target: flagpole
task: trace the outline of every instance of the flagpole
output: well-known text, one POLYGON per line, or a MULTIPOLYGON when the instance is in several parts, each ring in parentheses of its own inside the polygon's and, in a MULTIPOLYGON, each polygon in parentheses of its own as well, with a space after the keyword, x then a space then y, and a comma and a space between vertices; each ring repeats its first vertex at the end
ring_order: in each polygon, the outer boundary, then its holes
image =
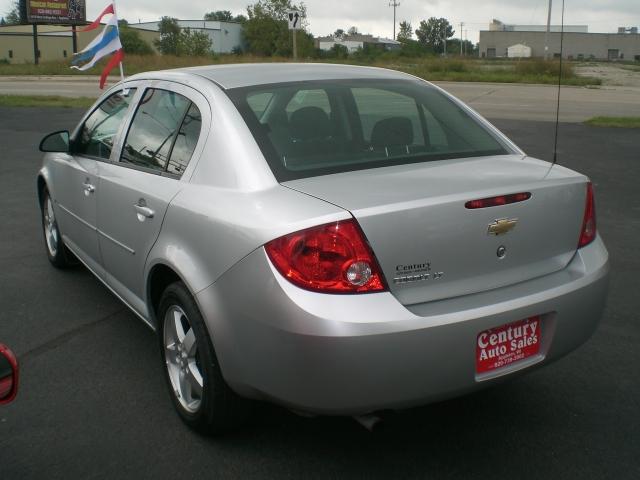
MULTIPOLYGON (((126 94, 124 83, 125 79, 124 74, 123 64, 121 60, 119 63, 119 67, 122 85, 122 89, 123 95, 124 97, 126 94)), ((116 0, 112 0, 113 4, 114 14, 119 20, 117 13, 116 0)), ((119 37, 119 24, 117 24, 118 34, 119 37)))

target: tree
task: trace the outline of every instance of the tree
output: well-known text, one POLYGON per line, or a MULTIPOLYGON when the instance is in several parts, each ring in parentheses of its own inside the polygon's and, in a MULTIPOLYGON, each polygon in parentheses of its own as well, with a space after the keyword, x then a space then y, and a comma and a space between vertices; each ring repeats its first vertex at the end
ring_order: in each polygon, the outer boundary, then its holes
POLYGON ((426 55, 432 55, 434 52, 428 47, 424 44, 418 41, 411 39, 406 39, 401 42, 401 47, 398 53, 399 56, 412 58, 425 56, 426 55))
POLYGON ((247 9, 250 20, 253 14, 260 14, 265 15, 274 20, 286 20, 287 12, 291 10, 296 10, 300 12, 303 18, 306 17, 306 7, 303 2, 298 5, 291 2, 291 0, 258 0, 256 4, 248 5, 247 9))
POLYGON ((220 10, 213 12, 209 12, 204 15, 204 20, 215 21, 224 21, 228 22, 233 21, 233 16, 231 11, 225 10, 220 10))
POLYGON ((341 39, 344 37, 345 33, 345 32, 343 29, 339 28, 333 34, 333 38, 337 39, 341 39))
POLYGON ((21 9, 19 0, 14 0, 12 4, 11 10, 8 12, 4 18, 5 25, 17 25, 22 23, 21 9))
POLYGON ((419 42, 432 48, 436 53, 440 53, 444 52, 444 38, 451 38, 455 32, 449 22, 444 18, 431 17, 425 22, 423 19, 420 23, 419 27, 415 32, 419 42))
POLYGON ((161 53, 166 55, 168 54, 179 55, 181 54, 180 47, 181 47, 180 43, 181 29, 178 23, 177 19, 166 16, 163 16, 158 26, 159 28, 159 38, 154 41, 155 46, 161 53))
MULTIPOLYGON (((460 38, 453 38, 447 42, 447 51, 453 54, 460 54, 460 38)), ((462 44, 463 48, 463 54, 469 56, 473 55, 477 55, 477 52, 475 50, 474 45, 471 41, 467 40, 463 40, 462 44)))
POLYGON ((209 36, 205 32, 199 31, 192 31, 189 28, 182 30, 178 23, 177 19, 164 16, 159 23, 159 28, 160 38, 155 41, 155 45, 162 54, 172 54, 178 56, 184 55, 197 56, 201 56, 211 53, 212 42, 209 36))
POLYGON ((351 36, 354 35, 358 35, 359 33, 358 28, 355 26, 353 26, 349 28, 347 33, 351 36))
POLYGON ((400 41, 408 40, 412 39, 413 34, 412 29, 411 23, 408 21, 402 21, 399 25, 399 31, 397 35, 397 40, 400 41))
POLYGON ((124 19, 118 20, 120 40, 126 54, 149 55, 153 53, 151 46, 147 42, 142 39, 138 30, 129 27, 128 22, 124 19))
POLYGON ((327 52, 327 56, 331 58, 343 59, 347 58, 349 53, 347 47, 343 45, 339 44, 334 44, 331 49, 327 52))
POLYGON ((211 53, 212 41, 208 34, 202 31, 192 31, 188 28, 181 32, 181 49, 184 54, 191 56, 204 56, 211 53))
MULTIPOLYGON (((303 19, 306 15, 306 8, 303 2, 297 5, 288 0, 258 0, 258 2, 247 7, 248 19, 244 24, 243 33, 249 51, 257 55, 268 56, 278 55, 287 56, 292 53, 291 36, 287 22, 287 11, 296 10, 300 12, 303 19)), ((305 31, 296 31, 298 51, 301 56, 311 56, 314 52, 313 37, 305 31)), ((301 25, 305 26, 304 20, 301 25)))

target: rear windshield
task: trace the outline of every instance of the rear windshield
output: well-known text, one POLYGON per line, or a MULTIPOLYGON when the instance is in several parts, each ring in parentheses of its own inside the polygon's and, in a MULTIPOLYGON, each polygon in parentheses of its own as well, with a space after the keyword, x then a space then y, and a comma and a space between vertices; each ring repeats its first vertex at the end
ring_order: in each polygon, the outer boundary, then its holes
POLYGON ((283 181, 354 170, 455 158, 473 157, 514 153, 503 142, 437 89, 417 80, 382 80, 356 79, 262 85, 227 90, 227 93, 240 112, 265 156, 278 181, 283 181))

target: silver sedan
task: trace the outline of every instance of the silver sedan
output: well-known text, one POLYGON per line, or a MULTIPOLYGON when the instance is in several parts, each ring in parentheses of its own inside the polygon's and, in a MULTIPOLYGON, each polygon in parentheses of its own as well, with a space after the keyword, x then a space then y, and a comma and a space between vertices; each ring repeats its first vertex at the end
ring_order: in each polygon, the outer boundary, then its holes
POLYGON ((81 262, 158 335, 163 367, 173 404, 184 421, 194 428, 214 433, 230 429, 246 419, 252 400, 268 400, 308 414, 356 415, 423 404, 472 391, 549 363, 581 345, 595 330, 605 303, 609 270, 608 253, 596 229, 593 187, 588 178, 567 168, 531 158, 469 107, 428 82, 391 70, 319 64, 266 64, 203 67, 139 74, 108 90, 83 117, 74 132, 56 132, 44 138, 39 148, 47 153, 37 179, 47 257, 54 266, 63 268, 81 262))

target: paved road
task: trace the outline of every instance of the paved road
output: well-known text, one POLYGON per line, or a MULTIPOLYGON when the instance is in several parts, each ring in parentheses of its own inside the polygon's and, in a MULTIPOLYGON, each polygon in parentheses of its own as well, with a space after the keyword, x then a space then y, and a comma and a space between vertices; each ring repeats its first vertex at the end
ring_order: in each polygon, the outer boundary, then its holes
MULTIPOLYGON (((166 394, 155 336, 83 268, 65 272, 54 270, 45 258, 34 189, 40 154, 34 151, 40 137, 50 130, 72 126, 81 112, 67 109, 0 109, 0 138, 4 139, 0 169, 0 339, 14 347, 22 363, 22 390, 14 404, 0 408, 0 479, 5 480, 39 478, 423 478, 640 479, 640 348, 638 277, 640 270, 640 210, 637 130, 598 129, 577 124, 561 125, 560 162, 589 174, 596 184, 599 227, 612 254, 611 291, 603 320, 593 339, 560 362, 510 383, 466 397, 388 416, 381 429, 371 434, 348 418, 301 418, 282 409, 265 406, 251 428, 220 439, 201 438, 182 425, 166 394)), ((499 121, 495 123, 532 154, 549 159, 554 124, 546 122, 499 121)))
MULTIPOLYGON (((496 84, 448 82, 435 82, 441 87, 464 101, 486 117, 494 119, 531 120, 540 121, 555 121, 558 91, 557 86, 545 85, 496 84)), ((582 122, 594 116, 640 116, 640 88, 619 87, 588 88, 582 87, 562 87, 560 94, 560 122, 582 122)))
MULTIPOLYGON (((458 97, 489 118, 556 121, 557 87, 546 85, 496 84, 453 82, 436 82, 441 87, 458 97)), ((596 89, 579 87, 562 87, 561 94, 560 120, 564 122, 581 122, 594 116, 640 116, 640 88, 626 87, 605 87, 596 89)), ((79 77, 0 77, 0 94, 80 96, 96 97, 100 94, 97 77, 79 77)))

